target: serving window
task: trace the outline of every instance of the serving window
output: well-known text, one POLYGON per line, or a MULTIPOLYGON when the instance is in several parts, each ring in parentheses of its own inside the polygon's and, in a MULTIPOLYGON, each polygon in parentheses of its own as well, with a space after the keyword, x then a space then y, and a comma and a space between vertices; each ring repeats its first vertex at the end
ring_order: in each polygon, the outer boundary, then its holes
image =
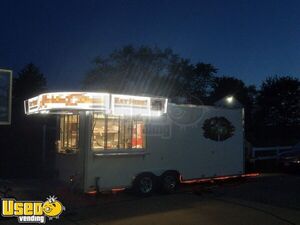
POLYGON ((93 151, 110 150, 137 150, 144 149, 146 144, 144 128, 146 123, 142 120, 133 118, 113 116, 104 116, 103 114, 95 113, 93 114, 92 139, 91 143, 93 151))
POLYGON ((61 115, 59 119, 59 139, 57 142, 58 152, 61 153, 75 153, 79 148, 79 115, 61 115))

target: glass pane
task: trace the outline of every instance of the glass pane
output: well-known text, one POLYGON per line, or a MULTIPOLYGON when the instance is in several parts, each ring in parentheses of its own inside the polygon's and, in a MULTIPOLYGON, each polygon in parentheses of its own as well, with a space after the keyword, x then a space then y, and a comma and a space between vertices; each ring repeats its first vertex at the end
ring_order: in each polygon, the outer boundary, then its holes
POLYGON ((98 114, 94 114, 93 124, 93 128, 92 145, 92 149, 97 150, 99 150, 104 149, 105 145, 105 119, 104 115, 98 114))
POLYGON ((71 116, 70 117, 70 140, 69 145, 68 147, 73 149, 78 147, 78 116, 74 115, 73 115, 71 116))
POLYGON ((133 131, 132 138, 132 148, 136 148, 138 149, 143 148, 145 147, 144 140, 144 122, 142 121, 133 121, 133 126, 132 133, 133 131))
POLYGON ((125 132, 126 134, 125 129, 125 121, 124 119, 120 119, 119 122, 119 147, 120 149, 124 149, 125 147, 125 132))
POLYGON ((107 149, 117 149, 119 146, 119 118, 117 117, 108 117, 107 122, 107 149))
POLYGON ((78 149, 79 137, 79 116, 77 115, 62 115, 60 118, 60 139, 58 142, 58 147, 59 151, 63 151, 70 150, 78 149))
POLYGON ((118 149, 122 150, 125 149, 129 150, 133 148, 136 149, 140 149, 145 148, 144 122, 145 121, 139 120, 133 120, 132 118, 124 117, 126 118, 121 117, 111 116, 105 116, 101 114, 94 114, 93 122, 92 149, 97 151, 98 150, 102 150, 109 149, 107 150, 118 149))
POLYGON ((133 120, 132 135, 132 148, 136 148, 137 147, 136 136, 137 138, 136 132, 137 134, 137 125, 135 120, 133 120))
POLYGON ((131 143, 132 135, 132 120, 130 119, 124 119, 125 127, 125 149, 131 149, 132 147, 132 141, 131 143))
POLYGON ((63 148, 64 138, 65 138, 64 133, 64 128, 65 130, 64 125, 65 125, 64 121, 65 117, 64 116, 60 116, 60 130, 59 135, 60 135, 58 143, 58 149, 60 152, 63 148))
POLYGON ((137 134, 136 132, 137 137, 136 142, 137 142, 136 144, 137 148, 143 148, 145 147, 144 138, 145 137, 144 132, 144 122, 142 121, 138 121, 137 124, 137 134))

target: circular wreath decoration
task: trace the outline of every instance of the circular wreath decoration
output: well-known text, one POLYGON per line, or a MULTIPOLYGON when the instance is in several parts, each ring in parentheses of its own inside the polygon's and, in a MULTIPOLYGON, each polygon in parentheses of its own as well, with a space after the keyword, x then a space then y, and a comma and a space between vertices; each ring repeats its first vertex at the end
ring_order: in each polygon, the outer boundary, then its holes
POLYGON ((230 120, 229 122, 225 117, 213 117, 209 119, 207 119, 205 120, 202 128, 203 128, 204 132, 204 137, 215 141, 223 141, 229 138, 234 135, 235 127, 231 124, 230 120))

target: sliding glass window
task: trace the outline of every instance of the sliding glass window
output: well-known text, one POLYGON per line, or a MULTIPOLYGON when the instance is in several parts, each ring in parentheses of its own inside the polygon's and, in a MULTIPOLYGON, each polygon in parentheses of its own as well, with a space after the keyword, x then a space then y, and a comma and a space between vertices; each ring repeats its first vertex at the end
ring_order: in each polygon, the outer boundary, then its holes
POLYGON ((102 114, 94 113, 93 117, 92 144, 92 148, 94 151, 109 150, 124 150, 145 149, 145 137, 144 130, 145 122, 142 120, 136 120, 132 118, 127 117, 105 116, 102 114))

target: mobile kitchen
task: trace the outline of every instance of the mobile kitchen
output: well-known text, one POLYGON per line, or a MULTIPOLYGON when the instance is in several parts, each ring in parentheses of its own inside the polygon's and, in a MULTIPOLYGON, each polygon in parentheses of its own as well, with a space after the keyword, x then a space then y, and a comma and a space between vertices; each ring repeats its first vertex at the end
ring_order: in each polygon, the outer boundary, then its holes
POLYGON ((242 175, 244 171, 243 122, 243 109, 227 109, 220 107, 168 103, 168 99, 163 98, 88 92, 58 92, 54 93, 46 93, 24 101, 26 115, 39 114, 57 114, 58 133, 56 163, 59 179, 65 182, 73 181, 84 192, 109 190, 115 188, 123 188, 132 187, 141 194, 149 194, 159 188, 167 192, 171 192, 175 190, 179 182, 187 181, 199 178, 209 178, 233 175, 242 175))

